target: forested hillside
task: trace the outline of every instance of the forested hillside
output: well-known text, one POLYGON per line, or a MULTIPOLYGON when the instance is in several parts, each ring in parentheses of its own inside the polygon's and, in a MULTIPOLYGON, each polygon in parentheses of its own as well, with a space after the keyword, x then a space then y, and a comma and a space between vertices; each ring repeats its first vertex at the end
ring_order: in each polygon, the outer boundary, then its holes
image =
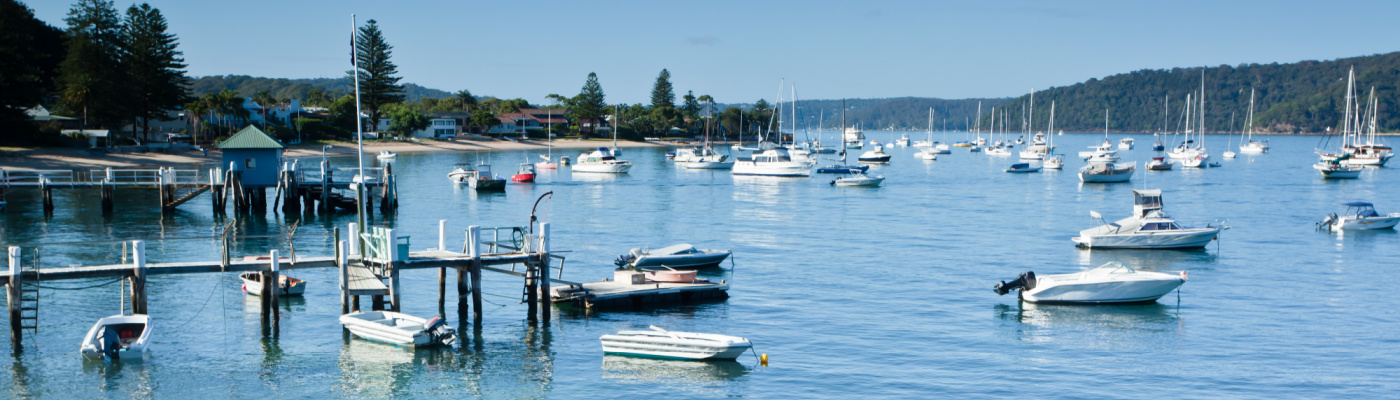
MULTIPOLYGON (((975 123, 979 101, 985 114, 992 108, 1010 100, 1006 98, 986 99, 958 99, 954 100, 930 98, 904 97, 883 99, 801 100, 796 103, 800 129, 807 127, 816 128, 820 122, 827 130, 840 129, 842 116, 841 111, 843 100, 846 106, 846 125, 868 130, 876 130, 889 128, 922 130, 927 128, 929 123, 929 109, 933 108, 934 129, 965 130, 965 124, 975 123)), ((791 103, 784 103, 782 111, 785 121, 790 121, 787 116, 792 110, 791 103)), ((748 110, 754 104, 727 104, 720 107, 738 107, 748 110)), ((784 129, 787 130, 790 122, 784 122, 784 129)))
MULTIPOLYGON (((292 79, 254 77, 239 75, 228 75, 226 76, 209 76, 193 79, 190 86, 191 94, 196 97, 208 93, 215 93, 225 89, 237 91, 241 96, 250 97, 261 91, 269 91, 274 98, 304 100, 308 92, 315 88, 332 95, 332 98, 354 91, 351 80, 347 78, 326 78, 292 79)), ((404 83, 404 94, 408 101, 416 101, 422 98, 451 98, 452 94, 442 90, 427 88, 411 83, 404 83)))
MULTIPOLYGON (((1187 94, 1200 90, 1204 71, 1206 106, 1206 130, 1212 132, 1230 130, 1233 112, 1233 127, 1238 130, 1244 125, 1251 89, 1255 90, 1255 126, 1277 133, 1316 133, 1338 128, 1344 111, 1348 69, 1355 66, 1358 96, 1365 98, 1373 86, 1378 102, 1378 130, 1391 133, 1400 128, 1400 108, 1396 107, 1400 75, 1400 52, 1327 61, 1307 61, 1289 64, 1252 64, 1197 68, 1176 68, 1168 70, 1143 70, 1035 92, 1035 127, 1043 130, 1049 117, 1051 100, 1056 103, 1056 129, 1070 131, 1103 131, 1105 109, 1109 111, 1109 130, 1143 132, 1181 130, 1184 100, 1187 94)), ((1023 106, 1028 103, 1029 95, 1011 100, 1007 115, 1012 130, 1020 130, 1023 106)), ((984 115, 984 126, 989 117, 984 115)))

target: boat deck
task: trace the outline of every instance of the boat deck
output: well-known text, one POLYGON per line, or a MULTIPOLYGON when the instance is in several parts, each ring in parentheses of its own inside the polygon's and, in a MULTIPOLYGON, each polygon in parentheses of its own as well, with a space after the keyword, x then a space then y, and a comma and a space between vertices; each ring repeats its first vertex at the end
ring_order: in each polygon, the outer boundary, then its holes
POLYGON ((579 307, 591 309, 610 308, 623 308, 670 303, 687 303, 710 300, 722 300, 728 298, 727 290, 730 286, 725 283, 669 283, 648 281, 637 284, 619 281, 598 281, 551 287, 551 300, 555 303, 569 303, 579 307))

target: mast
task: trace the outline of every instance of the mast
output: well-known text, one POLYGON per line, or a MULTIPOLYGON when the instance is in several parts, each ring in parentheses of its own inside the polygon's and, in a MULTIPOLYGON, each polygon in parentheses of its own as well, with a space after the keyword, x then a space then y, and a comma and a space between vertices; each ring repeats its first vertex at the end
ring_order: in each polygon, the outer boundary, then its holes
POLYGON ((363 131, 361 114, 360 91, 358 76, 358 50, 356 40, 356 31, 357 25, 355 15, 352 13, 352 57, 355 85, 356 119, 358 163, 358 174, 361 182, 356 183, 357 218, 359 234, 364 234, 366 222, 364 213, 365 207, 363 203, 365 191, 363 185, 366 179, 364 173, 363 131))
MULTIPOLYGON (((547 124, 547 135, 548 153, 550 158, 552 159, 552 124, 547 124)), ((548 109, 548 118, 552 123, 552 109, 548 109)))
POLYGON ((1252 87, 1251 92, 1249 111, 1247 117, 1247 123, 1248 142, 1251 143, 1253 142, 1252 138, 1253 126, 1254 104, 1255 92, 1252 87))

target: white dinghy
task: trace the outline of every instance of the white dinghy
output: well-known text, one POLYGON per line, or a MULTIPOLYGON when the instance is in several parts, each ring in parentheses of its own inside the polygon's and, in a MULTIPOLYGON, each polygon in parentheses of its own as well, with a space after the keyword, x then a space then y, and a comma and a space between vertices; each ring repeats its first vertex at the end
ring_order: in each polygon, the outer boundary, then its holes
POLYGON ((447 325, 440 316, 429 320, 401 313, 388 311, 373 311, 371 312, 358 312, 342 315, 339 320, 343 326, 356 336, 364 339, 411 347, 422 347, 440 344, 451 347, 457 340, 455 330, 447 325))
POLYGON ((88 331, 80 347, 80 352, 84 358, 95 360, 135 360, 139 361, 147 356, 150 337, 150 316, 142 314, 133 315, 115 315, 99 319, 95 325, 88 331))
POLYGON ((1034 272, 1028 271, 1009 283, 1004 281, 994 286, 994 291, 1000 295, 1019 289, 1019 296, 1021 300, 1031 303, 1092 304, 1124 304, 1153 302, 1185 283, 1188 275, 1185 271, 1176 274, 1137 271, 1119 262, 1109 262, 1099 267, 1078 273, 1036 276, 1034 272))
MULTIPOLYGON (((300 296, 304 294, 306 281, 282 275, 279 278, 278 292, 279 296, 300 296)), ((263 286, 261 273, 256 272, 244 272, 239 277, 243 282, 243 288, 246 293, 250 295, 262 295, 263 286)))
POLYGON ((745 338, 718 334, 679 332, 670 331, 651 325, 649 330, 620 331, 616 334, 600 336, 600 340, 605 354, 615 354, 651 358, 685 360, 733 360, 752 348, 751 343, 745 338))

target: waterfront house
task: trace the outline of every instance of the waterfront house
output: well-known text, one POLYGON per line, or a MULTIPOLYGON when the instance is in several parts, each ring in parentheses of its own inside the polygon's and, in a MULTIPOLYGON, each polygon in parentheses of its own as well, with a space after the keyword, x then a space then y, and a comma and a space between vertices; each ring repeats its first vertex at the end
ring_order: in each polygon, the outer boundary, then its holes
POLYGON ((276 187, 278 178, 278 171, 282 161, 282 154, 287 145, 254 126, 250 125, 216 146, 222 151, 221 168, 229 168, 231 163, 234 170, 242 172, 243 184, 248 187, 276 187))

